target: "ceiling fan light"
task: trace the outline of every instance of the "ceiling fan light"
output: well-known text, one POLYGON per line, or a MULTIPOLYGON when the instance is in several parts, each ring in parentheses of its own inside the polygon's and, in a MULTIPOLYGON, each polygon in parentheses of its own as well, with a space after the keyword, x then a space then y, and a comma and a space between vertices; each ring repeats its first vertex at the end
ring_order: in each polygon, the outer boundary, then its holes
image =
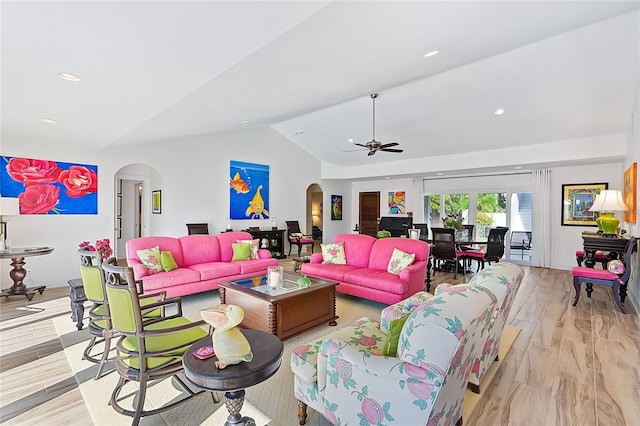
POLYGON ((502 115, 506 112, 501 108, 499 108, 494 111, 495 116, 496 115, 502 115))

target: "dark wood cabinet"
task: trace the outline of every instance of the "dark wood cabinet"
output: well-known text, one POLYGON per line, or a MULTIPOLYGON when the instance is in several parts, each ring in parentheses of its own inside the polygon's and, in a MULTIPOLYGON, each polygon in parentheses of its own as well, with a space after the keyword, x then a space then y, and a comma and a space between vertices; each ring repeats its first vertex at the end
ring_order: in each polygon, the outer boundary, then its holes
POLYGON ((267 249, 271 251, 272 257, 279 259, 286 258, 284 244, 284 230, 272 230, 262 231, 264 230, 257 231, 245 230, 251 234, 253 238, 259 240, 259 249, 267 249))

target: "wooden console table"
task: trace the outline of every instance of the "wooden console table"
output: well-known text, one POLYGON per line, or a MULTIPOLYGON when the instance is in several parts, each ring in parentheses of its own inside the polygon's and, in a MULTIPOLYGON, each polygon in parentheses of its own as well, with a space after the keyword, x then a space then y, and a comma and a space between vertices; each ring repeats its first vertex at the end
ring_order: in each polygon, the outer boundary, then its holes
POLYGON ((284 230, 274 229, 276 230, 259 230, 255 231, 249 230, 244 231, 251 234, 253 238, 259 240, 259 248, 270 250, 273 258, 282 259, 286 258, 284 251, 284 230))
POLYGON ((17 295, 25 295, 30 302, 36 291, 42 294, 46 286, 40 286, 29 288, 23 283, 28 271, 23 268, 25 264, 24 257, 30 257, 44 255, 51 253, 54 249, 53 247, 18 247, 0 251, 0 259, 11 259, 11 266, 13 267, 9 274, 14 283, 9 289, 1 290, 0 297, 5 297, 17 295))
POLYGON ((585 256, 585 266, 593 268, 596 262, 595 257, 595 252, 598 251, 609 252, 609 259, 621 259, 629 239, 621 237, 604 237, 598 234, 590 233, 582 233, 585 256))

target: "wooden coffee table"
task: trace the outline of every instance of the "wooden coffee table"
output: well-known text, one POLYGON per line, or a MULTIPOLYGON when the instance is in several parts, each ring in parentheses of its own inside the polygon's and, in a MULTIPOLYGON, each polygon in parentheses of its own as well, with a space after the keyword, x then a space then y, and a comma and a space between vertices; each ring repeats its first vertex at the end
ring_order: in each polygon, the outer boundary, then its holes
POLYGON ((284 286, 292 288, 269 289, 266 283, 266 277, 261 276, 225 283, 220 283, 219 291, 221 303, 234 304, 243 308, 245 315, 240 327, 264 331, 275 335, 282 340, 328 321, 331 326, 336 326, 336 312, 335 299, 337 282, 312 278, 310 286, 306 288, 296 286, 296 282, 302 275, 285 271, 284 286))

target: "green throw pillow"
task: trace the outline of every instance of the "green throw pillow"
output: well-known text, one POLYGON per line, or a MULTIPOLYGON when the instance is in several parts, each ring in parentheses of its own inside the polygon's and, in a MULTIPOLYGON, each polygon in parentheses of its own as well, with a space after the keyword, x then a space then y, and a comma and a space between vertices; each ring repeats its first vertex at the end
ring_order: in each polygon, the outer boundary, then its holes
POLYGON ((173 270, 178 269, 178 265, 177 265, 173 256, 171 252, 167 251, 161 251, 161 255, 160 259, 162 267, 165 272, 169 272, 173 270))
POLYGON ((400 335, 403 327, 406 321, 410 314, 408 314, 401 317, 391 321, 386 337, 383 348, 383 355, 388 356, 397 356, 397 351, 400 335))
POLYGON ((250 260, 250 255, 251 245, 242 243, 232 243, 233 254, 232 261, 246 260, 250 260))

